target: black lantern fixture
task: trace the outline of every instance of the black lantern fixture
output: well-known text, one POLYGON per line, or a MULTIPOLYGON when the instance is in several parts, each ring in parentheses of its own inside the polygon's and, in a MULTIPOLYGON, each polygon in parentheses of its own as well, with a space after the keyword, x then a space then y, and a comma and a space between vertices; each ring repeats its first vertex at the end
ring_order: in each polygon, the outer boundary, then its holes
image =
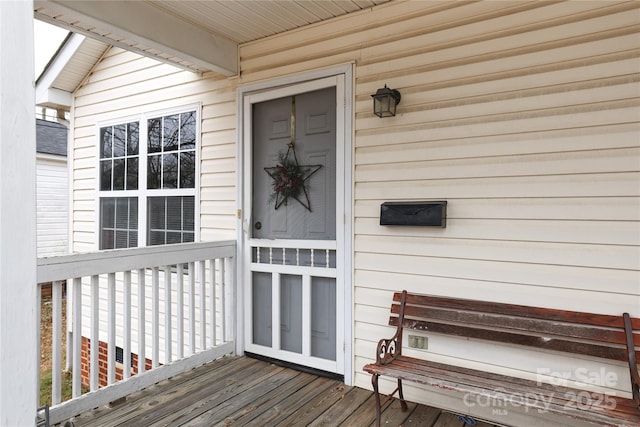
POLYGON ((381 118, 386 117, 392 117, 396 115, 396 106, 400 103, 401 95, 399 91, 395 89, 389 89, 385 83, 384 88, 378 89, 376 93, 372 95, 373 99, 373 111, 375 115, 381 118))

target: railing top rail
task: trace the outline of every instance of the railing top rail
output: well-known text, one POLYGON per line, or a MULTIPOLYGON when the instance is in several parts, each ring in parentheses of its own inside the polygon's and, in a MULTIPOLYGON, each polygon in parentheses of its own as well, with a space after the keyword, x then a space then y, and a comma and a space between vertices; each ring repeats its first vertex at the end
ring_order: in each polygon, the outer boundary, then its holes
POLYGON ((103 251, 42 258, 37 259, 37 283, 43 283, 108 273, 125 271, 191 262, 201 260, 235 256, 236 244, 234 240, 212 242, 178 244, 103 251))

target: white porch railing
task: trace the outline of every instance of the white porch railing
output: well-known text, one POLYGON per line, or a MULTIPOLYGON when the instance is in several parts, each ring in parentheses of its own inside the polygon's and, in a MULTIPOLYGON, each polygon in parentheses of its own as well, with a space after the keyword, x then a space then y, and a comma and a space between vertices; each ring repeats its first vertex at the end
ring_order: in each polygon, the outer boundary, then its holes
POLYGON ((235 260, 236 244, 232 241, 184 244, 119 250, 38 259, 37 280, 39 284, 52 282, 52 404, 50 410, 50 423, 58 423, 85 411, 108 403, 182 372, 234 352, 235 286, 235 260), (63 282, 67 282, 67 327, 66 368, 72 371, 72 399, 61 403, 63 359, 62 330, 63 282), (82 344, 91 349, 84 357, 88 370, 90 392, 81 394, 82 344), (98 341, 107 347, 106 361, 99 349, 98 341), (100 385, 106 364, 106 387, 100 385), (116 362, 116 352, 121 349, 122 361, 116 362), (131 364, 132 354, 137 355, 137 366, 131 364))

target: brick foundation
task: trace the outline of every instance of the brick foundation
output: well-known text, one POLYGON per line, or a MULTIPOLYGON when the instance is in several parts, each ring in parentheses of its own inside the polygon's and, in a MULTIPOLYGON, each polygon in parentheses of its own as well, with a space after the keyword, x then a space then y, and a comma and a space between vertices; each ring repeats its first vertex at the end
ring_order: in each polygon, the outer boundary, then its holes
MULTIPOLYGON (((81 381, 83 386, 90 387, 90 357, 91 339, 82 336, 81 351, 81 381)), ((105 387, 108 383, 108 343, 99 340, 98 357, 99 370, 98 375, 98 387, 105 387)), ((132 354, 132 362, 133 366, 130 371, 131 376, 138 374, 138 354, 132 354)), ((123 380, 123 367, 121 363, 116 363, 116 381, 123 380)), ((152 366, 152 360, 147 358, 145 361, 145 370, 151 370, 152 366)))

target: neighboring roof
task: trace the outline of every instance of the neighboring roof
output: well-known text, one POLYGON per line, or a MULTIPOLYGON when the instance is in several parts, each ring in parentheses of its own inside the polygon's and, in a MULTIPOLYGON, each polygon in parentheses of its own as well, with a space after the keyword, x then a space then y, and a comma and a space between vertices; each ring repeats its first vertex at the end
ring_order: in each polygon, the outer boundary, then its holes
POLYGON ((109 45, 79 34, 69 33, 59 48, 36 81, 36 105, 56 109, 70 110, 72 94, 79 86, 107 49, 109 45))
POLYGON ((175 1, 157 0, 118 2, 101 0, 91 1, 34 0, 34 13, 36 18, 149 57, 197 72, 212 71, 229 76, 238 75, 238 45, 354 12, 365 10, 391 0, 275 0, 217 1, 209 0, 187 1, 175 1))
POLYGON ((67 127, 57 122, 53 122, 40 119, 36 119, 36 150, 38 153, 67 156, 67 127))

